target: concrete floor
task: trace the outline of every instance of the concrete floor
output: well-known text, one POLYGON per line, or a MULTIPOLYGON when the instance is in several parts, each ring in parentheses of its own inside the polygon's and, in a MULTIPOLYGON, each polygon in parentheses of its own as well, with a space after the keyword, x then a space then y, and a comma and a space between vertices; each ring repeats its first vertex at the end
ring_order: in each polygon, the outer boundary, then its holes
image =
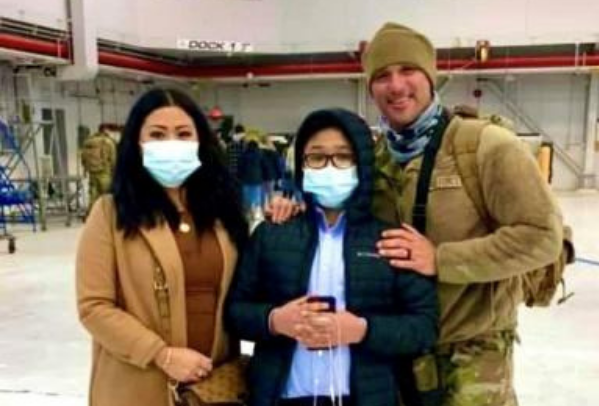
MULTIPOLYGON (((17 236, 17 252, 13 255, 7 254, 6 241, 0 241, 0 406, 85 406, 89 371, 89 338, 80 326, 76 316, 74 292, 74 256, 80 228, 51 225, 46 233, 34 233, 19 229, 14 231, 17 236)), ((573 226, 580 261, 570 268, 567 276, 568 288, 576 294, 567 304, 544 309, 522 309, 520 333, 522 343, 516 349, 516 383, 521 406, 599 406, 599 291, 599 248, 596 231, 599 226, 599 192, 578 192, 559 196, 568 223, 573 226)))

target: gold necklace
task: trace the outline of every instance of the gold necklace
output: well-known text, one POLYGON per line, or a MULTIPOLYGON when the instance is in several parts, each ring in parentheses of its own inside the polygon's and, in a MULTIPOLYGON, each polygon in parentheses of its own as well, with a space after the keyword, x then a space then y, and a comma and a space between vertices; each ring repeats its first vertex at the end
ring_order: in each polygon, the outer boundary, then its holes
POLYGON ((181 220, 178 228, 180 232, 185 233, 189 233, 191 229, 191 228, 190 224, 182 220, 181 220))
POLYGON ((179 212, 180 217, 180 221, 178 229, 181 233, 189 233, 191 230, 191 224, 184 219, 184 216, 186 213, 185 209, 180 209, 179 212))

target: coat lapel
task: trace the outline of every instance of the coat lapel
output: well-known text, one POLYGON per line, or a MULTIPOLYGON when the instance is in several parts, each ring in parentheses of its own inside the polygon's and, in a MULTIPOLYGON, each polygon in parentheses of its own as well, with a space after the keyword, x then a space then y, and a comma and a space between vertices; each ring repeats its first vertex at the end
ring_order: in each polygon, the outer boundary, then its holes
POLYGON ((234 272, 237 261, 238 253, 226 230, 220 221, 217 221, 214 229, 223 257, 223 271, 220 288, 216 318, 215 334, 211 354, 212 359, 217 361, 222 360, 229 350, 229 341, 227 336, 224 331, 223 320, 223 314, 224 304, 234 272))
POLYGON ((236 263, 237 257, 237 251, 230 238, 226 230, 220 221, 217 221, 214 229, 221 251, 223 258, 223 272, 221 284, 221 291, 226 292, 231 281, 236 263))

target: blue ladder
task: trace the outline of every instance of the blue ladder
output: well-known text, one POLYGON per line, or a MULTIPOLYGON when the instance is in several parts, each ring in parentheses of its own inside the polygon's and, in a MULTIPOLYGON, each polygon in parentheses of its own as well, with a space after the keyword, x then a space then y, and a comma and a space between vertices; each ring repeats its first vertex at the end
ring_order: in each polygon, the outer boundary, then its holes
POLYGON ((0 120, 0 235, 8 236, 7 223, 18 223, 31 224, 34 232, 36 230, 35 207, 32 191, 32 185, 31 172, 15 137, 10 129, 4 121, 0 120), (19 164, 24 169, 26 189, 19 189, 11 179, 11 175, 19 164))

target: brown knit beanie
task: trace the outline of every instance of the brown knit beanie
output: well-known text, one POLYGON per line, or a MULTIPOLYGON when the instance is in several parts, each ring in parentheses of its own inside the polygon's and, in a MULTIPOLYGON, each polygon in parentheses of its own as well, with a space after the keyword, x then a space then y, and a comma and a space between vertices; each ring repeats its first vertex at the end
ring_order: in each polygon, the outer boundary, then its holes
POLYGON ((436 53, 434 48, 430 41, 425 36, 410 28, 399 24, 388 22, 381 27, 376 33, 367 47, 362 58, 362 63, 369 85, 376 72, 390 65, 397 64, 403 64, 413 66, 422 70, 427 76, 434 88, 436 81, 436 53))

